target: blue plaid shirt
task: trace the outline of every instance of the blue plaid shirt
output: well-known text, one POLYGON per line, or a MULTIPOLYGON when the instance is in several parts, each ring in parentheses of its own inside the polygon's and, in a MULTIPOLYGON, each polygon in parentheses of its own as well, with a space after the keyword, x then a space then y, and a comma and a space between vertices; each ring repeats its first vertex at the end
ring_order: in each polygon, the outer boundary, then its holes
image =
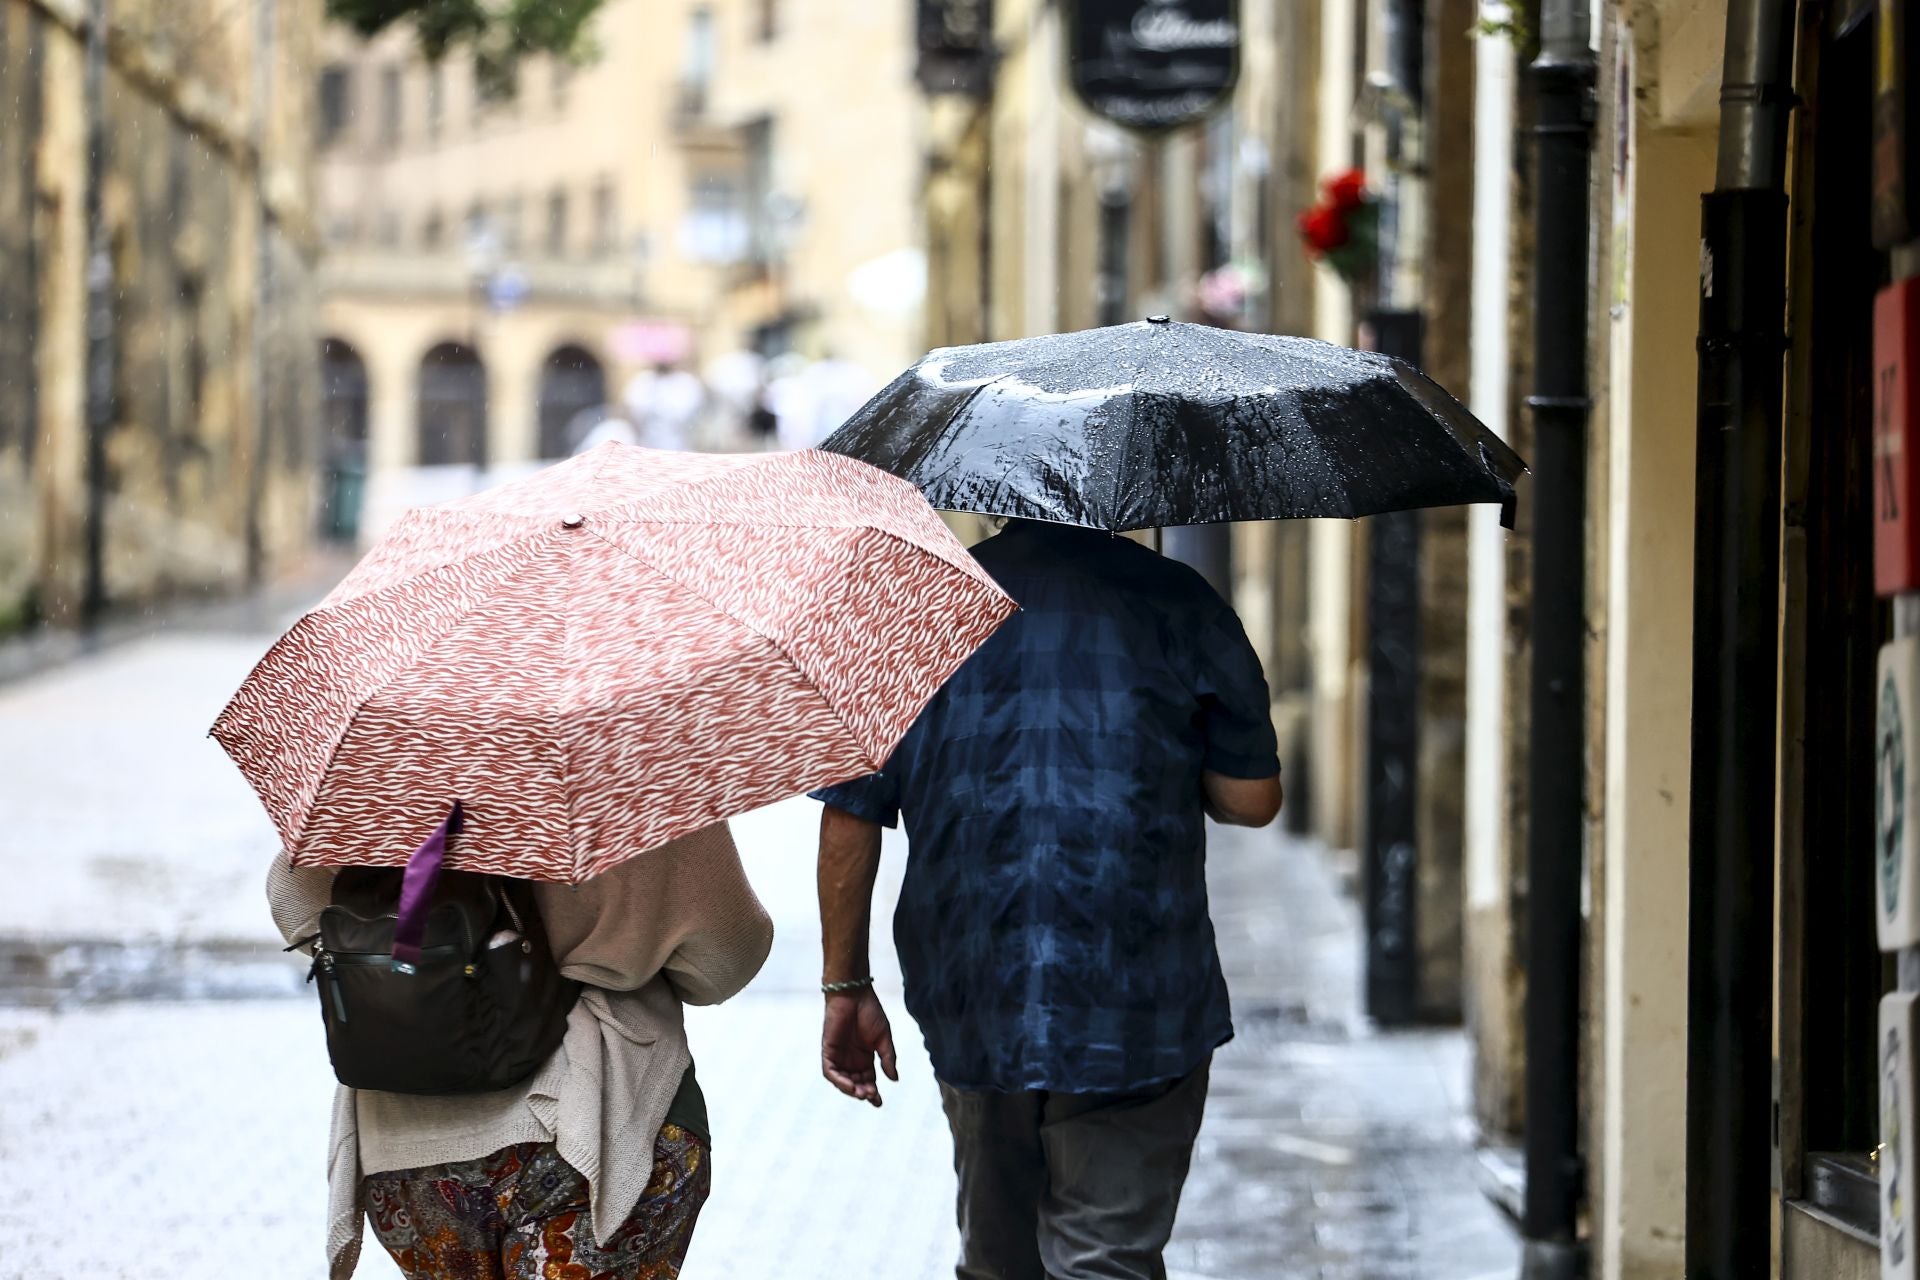
POLYGON ((1258 660, 1233 612, 1197 573, 1129 540, 1091 531, 1021 523, 974 548, 977 559, 1022 606, 930 702, 880 773, 813 793, 829 805, 891 827, 905 814, 911 850, 894 925, 909 1010, 922 1028, 937 1077, 956 1088, 1120 1092, 1183 1076, 1233 1034, 1206 893, 1202 769, 1244 779, 1271 776, 1279 770, 1267 692, 1258 660))

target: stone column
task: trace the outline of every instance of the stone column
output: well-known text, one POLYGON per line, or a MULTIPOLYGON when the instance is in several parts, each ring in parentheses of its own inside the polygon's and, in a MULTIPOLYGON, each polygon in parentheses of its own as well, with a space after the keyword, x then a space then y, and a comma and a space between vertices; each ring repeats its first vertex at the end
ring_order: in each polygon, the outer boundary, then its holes
POLYGON ((43 24, 44 51, 41 132, 34 170, 42 212, 37 220, 40 260, 38 410, 35 479, 40 501, 38 592, 42 617, 59 626, 81 622, 85 586, 87 489, 85 399, 87 229, 86 225, 87 111, 84 87, 84 50, 79 39, 61 24, 43 24))

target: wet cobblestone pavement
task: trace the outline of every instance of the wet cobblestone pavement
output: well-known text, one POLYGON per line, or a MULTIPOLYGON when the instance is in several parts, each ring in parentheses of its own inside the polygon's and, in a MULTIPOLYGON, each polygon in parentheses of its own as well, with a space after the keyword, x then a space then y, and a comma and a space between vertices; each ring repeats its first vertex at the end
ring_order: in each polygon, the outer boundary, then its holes
MULTIPOLYGON (((319 1277, 330 1073, 297 963, 278 955, 260 889, 272 836, 250 793, 203 733, 270 636, 247 630, 150 637, 0 686, 0 769, 7 821, 0 829, 0 1164, 16 1175, 0 1205, 0 1280, 69 1276, 169 1280, 221 1275, 319 1277)), ((1220 831, 1212 859, 1217 919, 1240 1035, 1215 1058, 1211 1101, 1168 1263, 1172 1280, 1507 1280, 1517 1272, 1517 1244, 1478 1190, 1465 1120, 1466 1048, 1455 1032, 1376 1036, 1356 1014, 1357 919, 1322 854, 1267 832, 1220 831)), ((900 1005, 888 947, 876 945, 882 990, 900 1032, 903 1077, 879 1112, 843 1100, 820 1080, 811 848, 816 808, 798 800, 742 819, 735 827, 751 873, 780 930, 772 960, 750 991, 720 1009, 689 1011, 689 1029, 715 1124, 715 1186, 685 1271, 690 1280, 933 1279, 953 1274, 950 1151, 932 1077, 900 1005)), ((890 844, 881 896, 890 894, 905 851, 890 844)), ((358 1275, 387 1278, 397 1273, 371 1249, 358 1275)))

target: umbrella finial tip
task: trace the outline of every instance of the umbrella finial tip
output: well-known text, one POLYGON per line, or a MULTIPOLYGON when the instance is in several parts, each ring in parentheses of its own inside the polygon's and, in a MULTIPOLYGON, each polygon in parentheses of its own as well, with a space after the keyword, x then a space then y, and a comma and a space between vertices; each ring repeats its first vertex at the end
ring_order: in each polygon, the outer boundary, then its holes
POLYGON ((1148 323, 1155 324, 1166 324, 1170 323, 1170 317, 1165 314, 1155 314, 1147 317, 1148 323))

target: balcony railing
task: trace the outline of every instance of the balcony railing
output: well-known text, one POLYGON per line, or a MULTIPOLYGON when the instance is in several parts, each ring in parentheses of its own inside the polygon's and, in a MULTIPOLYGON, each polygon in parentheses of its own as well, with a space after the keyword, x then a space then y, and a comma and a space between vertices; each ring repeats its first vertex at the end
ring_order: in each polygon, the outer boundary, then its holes
MULTIPOLYGON (((355 245, 330 251, 322 261, 318 282, 323 292, 401 297, 472 298, 486 281, 477 279, 465 254, 458 251, 425 251, 404 247, 388 249, 355 245)), ((632 261, 618 254, 579 258, 514 260, 512 264, 526 285, 524 302, 561 301, 578 304, 622 307, 634 305, 639 289, 639 275, 632 261)))

